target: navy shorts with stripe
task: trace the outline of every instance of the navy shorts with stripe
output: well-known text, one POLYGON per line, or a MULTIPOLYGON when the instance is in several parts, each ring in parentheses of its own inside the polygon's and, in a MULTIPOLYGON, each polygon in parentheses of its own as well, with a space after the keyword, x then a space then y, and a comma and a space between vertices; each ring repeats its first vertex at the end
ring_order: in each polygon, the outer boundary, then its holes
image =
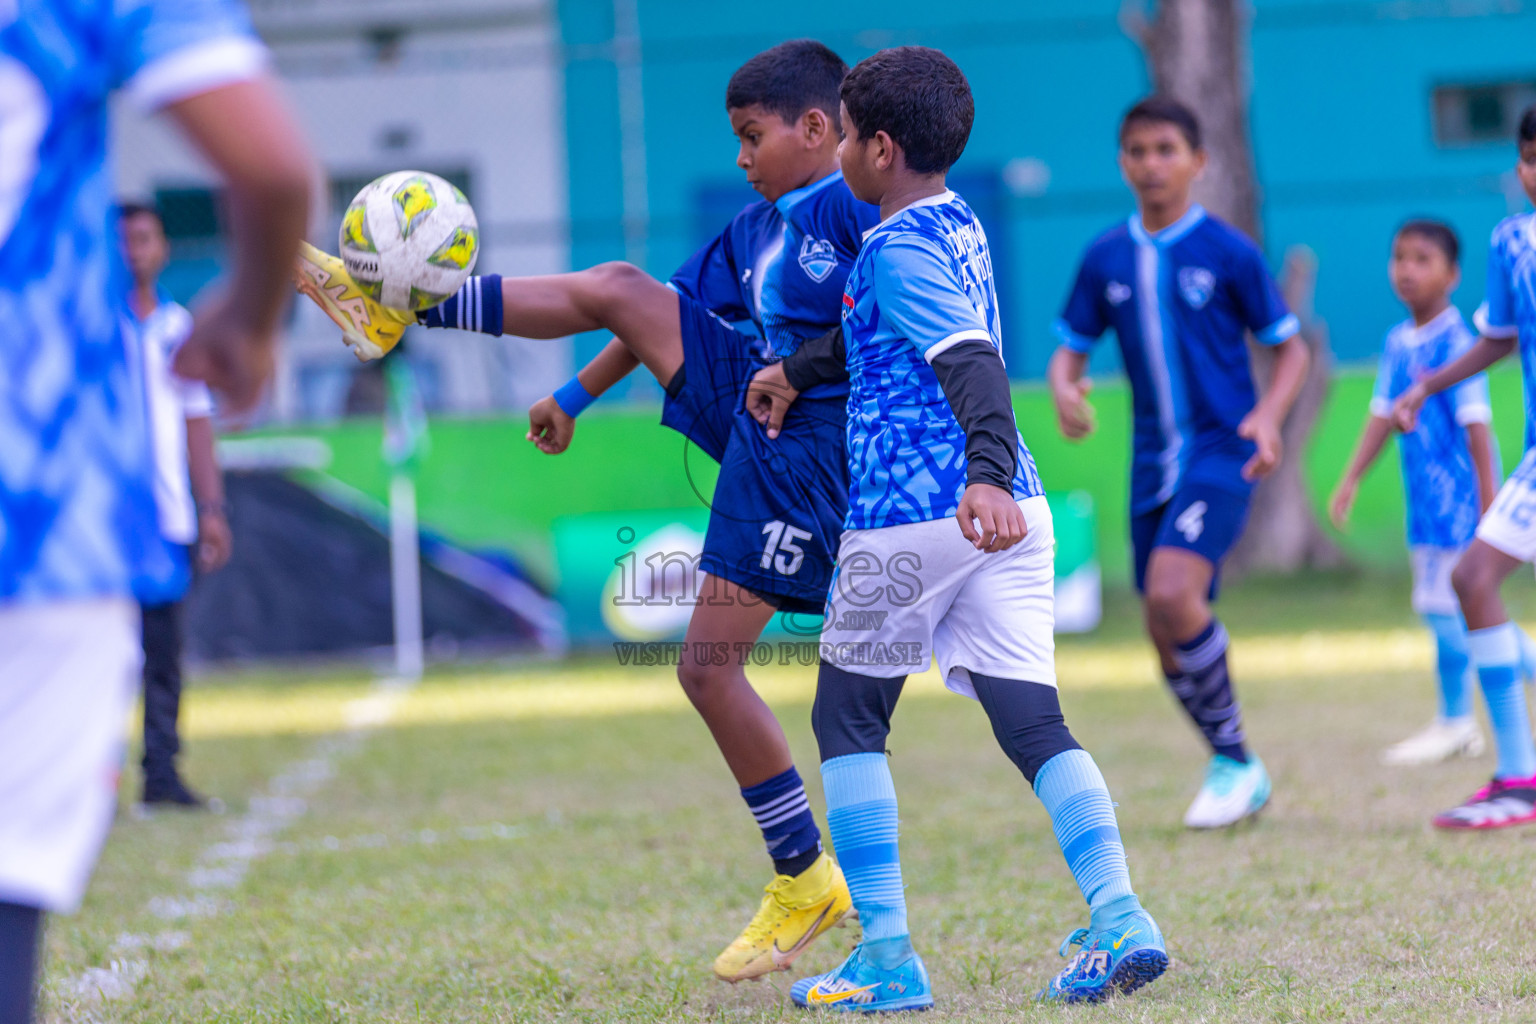
POLYGON ((846 399, 800 399, 791 406, 779 437, 773 441, 745 409, 745 392, 752 375, 766 363, 757 353, 756 340, 742 335, 687 297, 678 296, 684 362, 668 387, 660 422, 682 434, 720 466, 700 569, 746 588, 780 610, 821 615, 847 507, 846 399))
POLYGON ((1214 600, 1219 590, 1221 564, 1241 535, 1248 516, 1251 494, 1196 482, 1182 484, 1171 500, 1154 510, 1131 516, 1131 534, 1135 567, 1135 581, 1138 592, 1145 592, 1145 579, 1151 552, 1157 547, 1172 547, 1190 551, 1206 559, 1214 568, 1209 596, 1214 600))

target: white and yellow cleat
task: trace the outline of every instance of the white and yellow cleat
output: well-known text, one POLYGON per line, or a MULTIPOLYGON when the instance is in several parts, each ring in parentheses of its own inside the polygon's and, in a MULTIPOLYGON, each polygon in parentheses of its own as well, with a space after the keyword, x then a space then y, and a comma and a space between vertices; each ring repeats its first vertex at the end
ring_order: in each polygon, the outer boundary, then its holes
POLYGON ((417 323, 414 313, 389 308, 368 297, 349 276, 341 259, 330 255, 306 242, 301 242, 295 268, 294 281, 298 290, 310 298, 341 328, 344 340, 360 361, 379 359, 400 341, 406 327, 417 323))
POLYGON ((762 903, 749 925, 715 960, 712 970, 722 981, 734 982, 759 977, 774 971, 786 970, 817 936, 840 923, 852 908, 851 897, 842 871, 824 851, 813 864, 798 876, 779 875, 766 888, 762 903))

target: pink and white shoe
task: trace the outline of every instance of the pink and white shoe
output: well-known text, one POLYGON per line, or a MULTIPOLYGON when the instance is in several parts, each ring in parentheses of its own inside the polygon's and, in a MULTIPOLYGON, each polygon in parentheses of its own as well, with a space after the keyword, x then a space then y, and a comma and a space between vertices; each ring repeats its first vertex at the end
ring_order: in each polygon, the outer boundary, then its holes
POLYGON ((1461 804, 1435 816, 1432 823, 1437 828, 1457 830, 1488 830, 1536 823, 1536 776, 1528 779, 1494 779, 1461 804))

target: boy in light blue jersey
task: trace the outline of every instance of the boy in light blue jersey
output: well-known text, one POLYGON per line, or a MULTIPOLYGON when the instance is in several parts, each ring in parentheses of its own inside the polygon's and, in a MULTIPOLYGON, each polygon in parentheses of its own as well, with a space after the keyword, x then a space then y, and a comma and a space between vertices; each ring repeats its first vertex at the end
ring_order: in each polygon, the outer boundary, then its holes
POLYGON ((854 195, 880 205, 882 221, 867 237, 845 288, 842 332, 808 344, 756 375, 748 402, 771 425, 777 418, 763 410, 821 382, 848 377, 849 505, 822 637, 822 659, 813 714, 831 830, 861 922, 862 942, 836 971, 799 980, 790 992, 798 1006, 864 1012, 922 1009, 934 1003, 926 970, 910 941, 898 845, 897 805, 886 750, 891 715, 908 673, 925 670, 936 657, 945 685, 982 703, 1001 745, 1035 789, 1091 910, 1089 926, 1073 933, 1061 948, 1081 947, 1041 996, 1077 1003, 1133 990, 1161 975, 1168 963, 1160 932, 1133 892, 1111 799, 1098 767, 1067 730, 1059 706, 1054 668, 1053 525, 1039 476, 1013 420, 987 236, 973 213, 945 184, 945 174, 964 149, 975 111, 968 84, 955 63, 934 49, 901 46, 869 57, 850 72, 842 87, 842 168, 854 195))
MULTIPOLYGON (((1499 759, 1492 780, 1459 805, 1434 817, 1433 825, 1446 829, 1486 830, 1536 823, 1536 753, 1522 681, 1522 632, 1510 619, 1499 592, 1503 582, 1521 563, 1536 561, 1536 380, 1536 214, 1529 212, 1504 219, 1494 230, 1490 244, 1486 299, 1475 320, 1481 336, 1466 353, 1405 390, 1391 409, 1395 425, 1405 432, 1414 430, 1429 398, 1488 368, 1519 348, 1523 370, 1527 420, 1525 456, 1500 490, 1478 526, 1474 540, 1453 571, 1452 580, 1468 630, 1468 646, 1486 701, 1499 759)), ((1519 124, 1517 174, 1526 195, 1536 202, 1536 105, 1525 111, 1519 124)))
POLYGON ((1137 198, 1137 211, 1090 244, 1054 331, 1062 343, 1049 363, 1048 376, 1061 430, 1071 440, 1083 439, 1095 429, 1085 376, 1089 354, 1106 331, 1115 331, 1132 395, 1131 529, 1137 589, 1143 594, 1146 622, 1169 687, 1212 751, 1203 784, 1183 817, 1188 828, 1224 828, 1258 812, 1268 800, 1272 784, 1262 761, 1248 748, 1239 705, 1228 670, 1228 635, 1210 607, 1219 589, 1220 565, 1242 534, 1254 484, 1277 466, 1282 451, 1280 429, 1305 376, 1309 352, 1253 241, 1191 201, 1191 188, 1206 166, 1199 125, 1190 109, 1170 98, 1153 96, 1133 106, 1120 121, 1120 165, 1137 198), (1272 383, 1262 398, 1256 394, 1246 338, 1249 334, 1275 353, 1272 383))
MULTIPOLYGON (((1480 516, 1493 500, 1498 478, 1489 424, 1491 416, 1486 377, 1481 372, 1425 402, 1416 430, 1400 435, 1399 446, 1407 515, 1406 531, 1413 577, 1412 604, 1435 637, 1440 713, 1428 727, 1385 750, 1382 762, 1391 765, 1416 765, 1481 754, 1485 741, 1475 720, 1466 683, 1470 664, 1465 627, 1451 582, 1451 571, 1473 538, 1480 516)), ((1362 477, 1382 451, 1391 433, 1391 402, 1416 381, 1464 354, 1476 341, 1450 297, 1460 280, 1458 239, 1451 227, 1434 220, 1412 220, 1401 226, 1394 239, 1389 269, 1393 290, 1411 315, 1387 332, 1367 421, 1358 444, 1329 504, 1335 526, 1345 528, 1362 477)))
POLYGON ((291 118, 264 74, 265 54, 240 4, 219 0, 12 0, 0 4, 0 571, 0 1023, 23 1024, 31 1019, 42 914, 76 909, 113 817, 125 719, 136 690, 139 644, 134 592, 164 582, 175 569, 159 541, 142 379, 125 343, 122 302, 127 283, 115 228, 108 145, 110 96, 119 90, 144 111, 165 110, 226 184, 234 270, 222 299, 201 308, 174 365, 180 376, 202 378, 224 394, 228 407, 243 410, 255 403, 270 369, 290 264, 306 221, 312 163, 291 118))

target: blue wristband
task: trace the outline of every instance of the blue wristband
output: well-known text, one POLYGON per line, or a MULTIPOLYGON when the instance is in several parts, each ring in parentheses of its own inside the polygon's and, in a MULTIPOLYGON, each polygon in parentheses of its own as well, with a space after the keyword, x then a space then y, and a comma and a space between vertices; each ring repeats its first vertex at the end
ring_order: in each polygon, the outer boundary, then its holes
POLYGON ((552 396, 559 407, 567 415, 575 419, 599 397, 589 393, 581 383, 578 377, 574 377, 555 391, 552 396))

